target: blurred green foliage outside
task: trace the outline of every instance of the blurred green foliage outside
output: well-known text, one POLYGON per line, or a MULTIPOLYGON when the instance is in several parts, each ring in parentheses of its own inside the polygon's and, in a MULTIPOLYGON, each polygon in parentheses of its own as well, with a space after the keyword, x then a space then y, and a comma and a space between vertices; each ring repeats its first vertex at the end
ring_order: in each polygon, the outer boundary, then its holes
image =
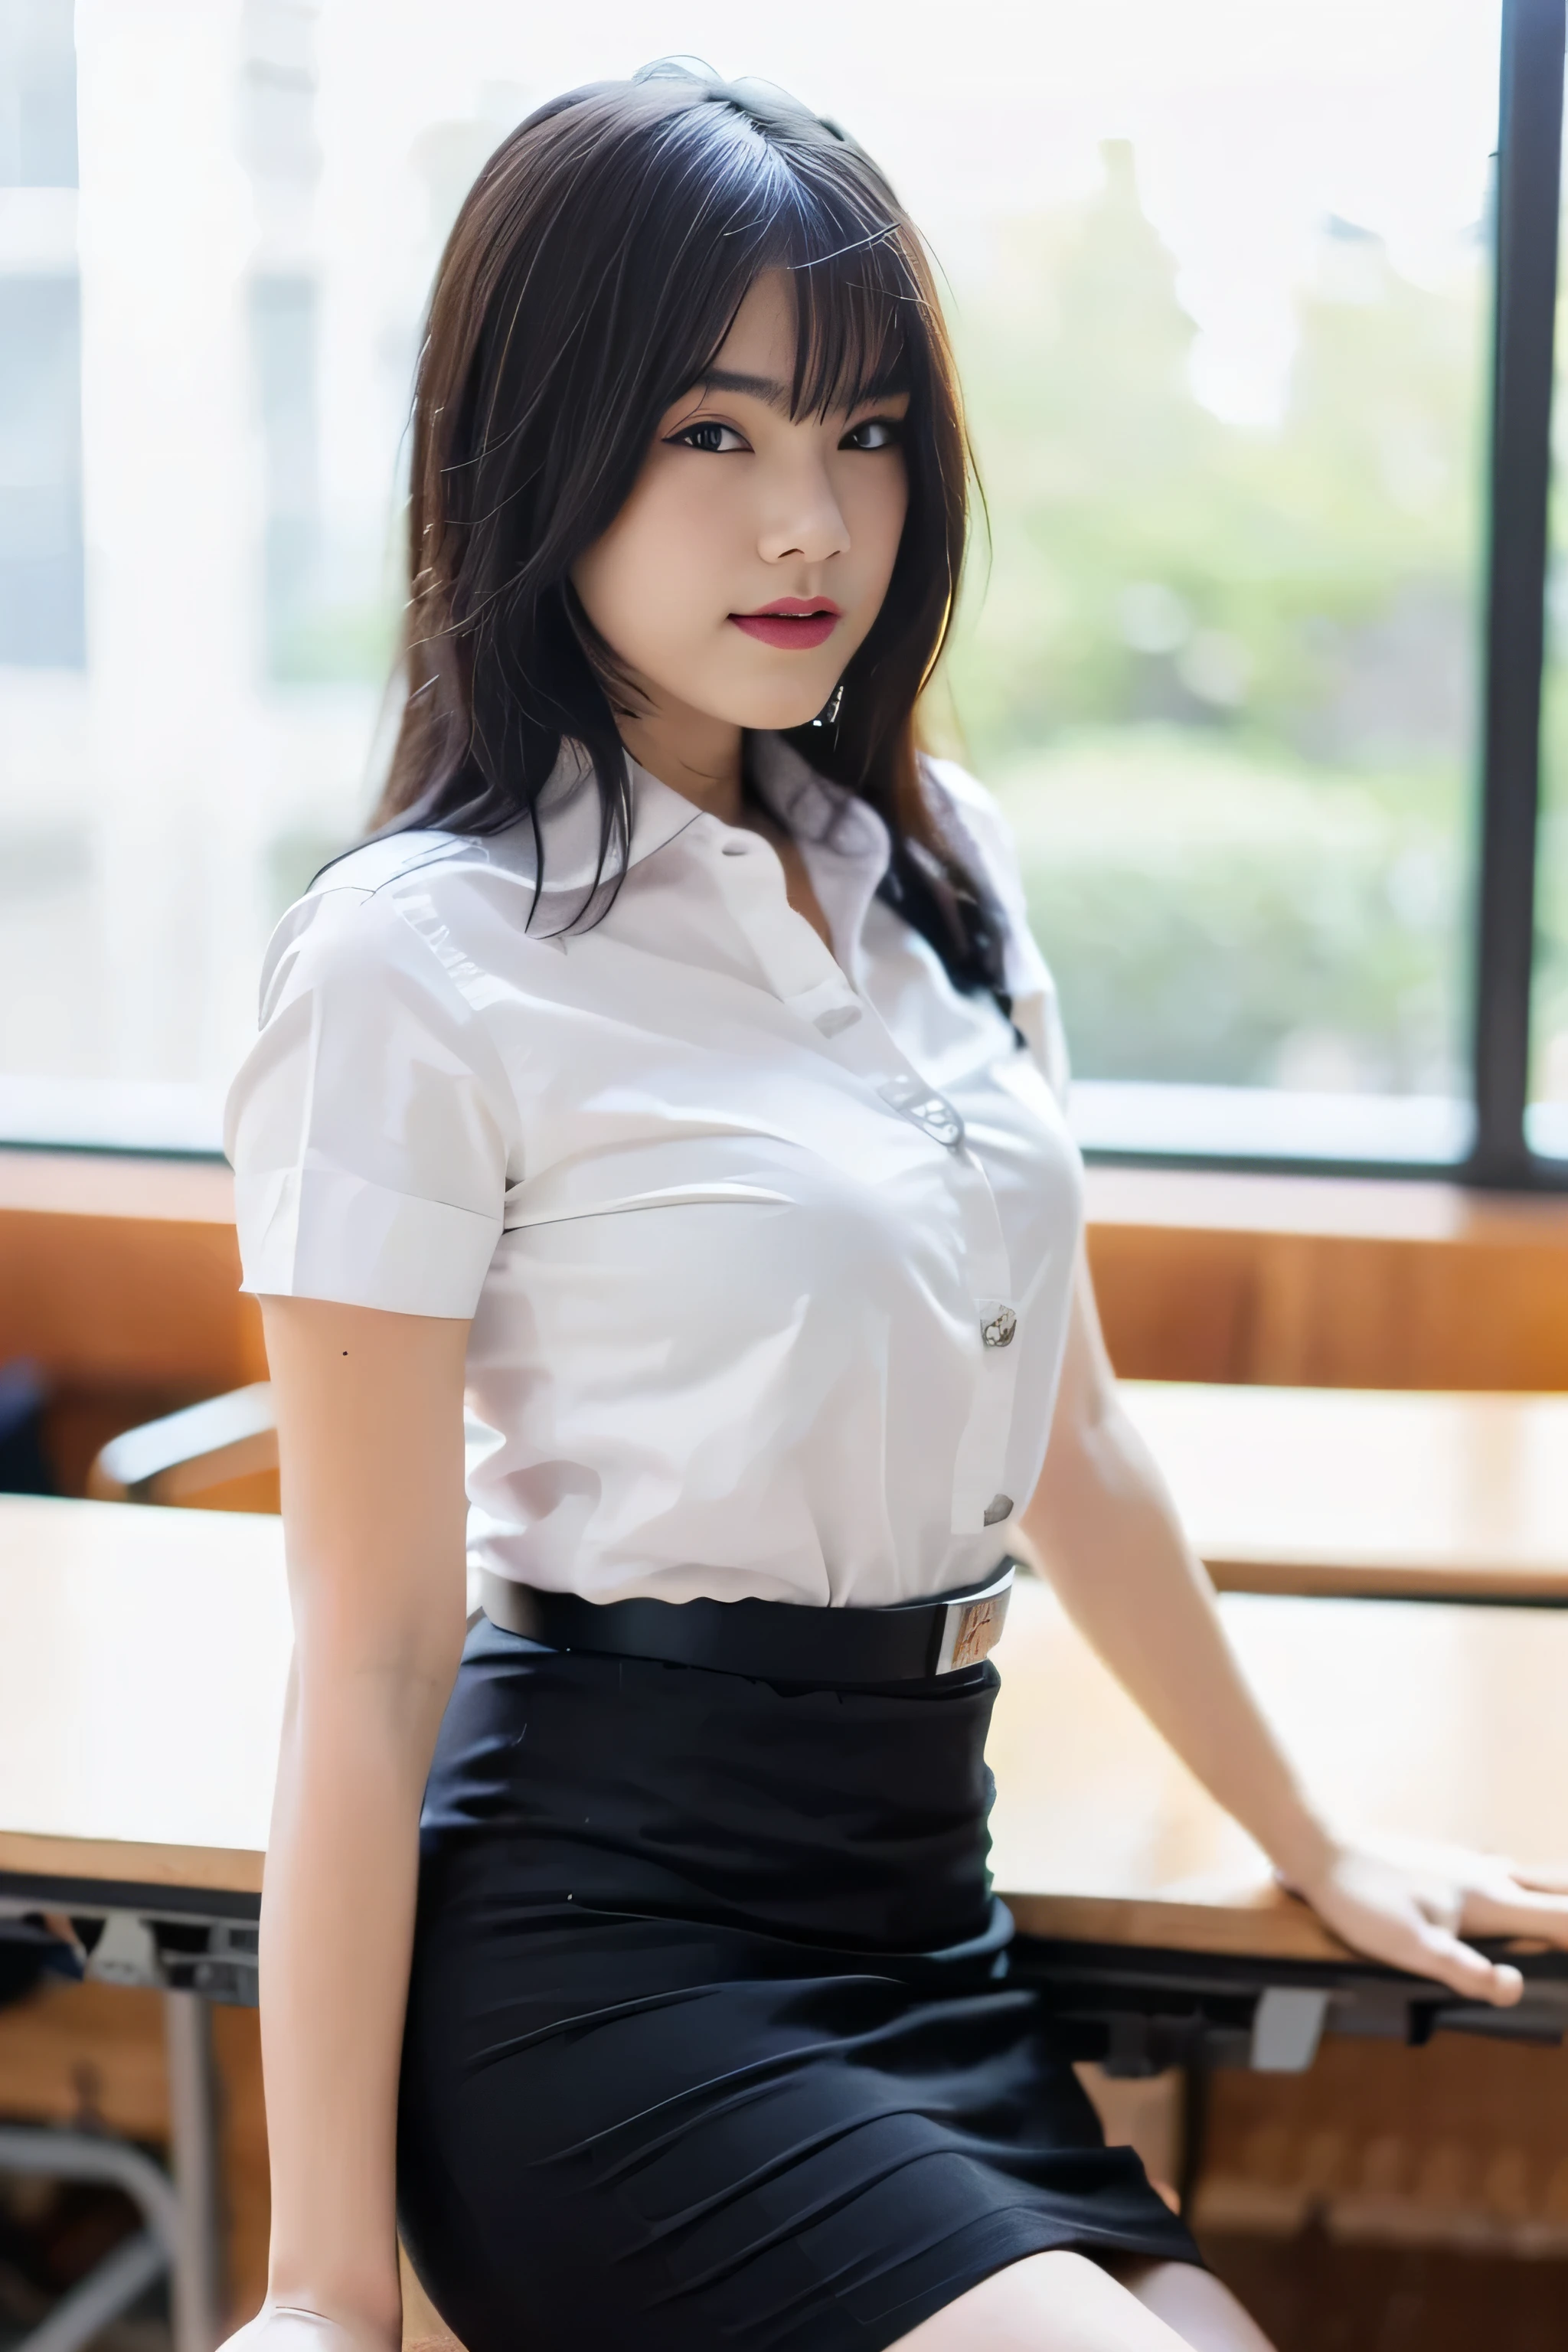
POLYGON ((1299 340, 1282 417, 1268 428, 1227 424, 1199 403, 1188 374, 1195 330, 1178 301, 1174 264, 1142 213, 1130 149, 1108 147, 1103 192, 1078 210, 1016 226, 983 278, 958 286, 954 324, 991 523, 992 561, 978 548, 947 665, 950 694, 966 756, 1003 795, 1020 835, 1034 922, 1059 981, 1079 1075, 1429 1093, 1463 1089, 1488 290, 1479 244, 1441 289, 1403 279, 1378 241, 1345 224, 1325 223, 1313 278, 1298 299, 1299 340))

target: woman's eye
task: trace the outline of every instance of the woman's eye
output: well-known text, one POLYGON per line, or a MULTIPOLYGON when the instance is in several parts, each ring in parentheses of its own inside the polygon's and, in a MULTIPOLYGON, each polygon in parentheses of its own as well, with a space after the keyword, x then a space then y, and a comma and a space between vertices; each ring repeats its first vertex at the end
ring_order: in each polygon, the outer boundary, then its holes
POLYGON ((709 454, 725 454, 746 449, 749 446, 737 429, 731 425, 714 421, 703 421, 684 428, 671 437, 674 444, 709 454))
POLYGON ((849 430, 839 446, 844 448, 863 451, 876 451, 896 446, 900 436, 898 424, 890 418, 879 417, 866 420, 849 430))

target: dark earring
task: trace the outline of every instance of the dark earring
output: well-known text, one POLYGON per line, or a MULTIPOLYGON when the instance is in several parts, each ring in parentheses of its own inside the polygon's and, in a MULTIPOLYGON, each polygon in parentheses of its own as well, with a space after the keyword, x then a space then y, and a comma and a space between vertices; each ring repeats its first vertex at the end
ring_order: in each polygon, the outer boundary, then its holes
POLYGON ((844 683, 842 678, 836 687, 822 712, 810 723, 815 727, 832 727, 837 725, 844 697, 844 683))

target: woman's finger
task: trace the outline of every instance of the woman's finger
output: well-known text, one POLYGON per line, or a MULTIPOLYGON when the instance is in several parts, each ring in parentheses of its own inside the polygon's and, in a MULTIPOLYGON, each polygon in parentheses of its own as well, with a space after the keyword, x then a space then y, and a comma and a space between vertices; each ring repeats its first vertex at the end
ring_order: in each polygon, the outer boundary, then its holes
POLYGON ((1511 2006, 1522 1997, 1523 1979, 1520 1969, 1507 1963, 1496 1963, 1441 1927, 1425 1922, 1417 1932, 1422 1970, 1467 1997, 1499 2006, 1511 2006))
POLYGON ((1568 1899, 1552 1894, 1539 1893, 1514 1882, 1502 1889, 1479 1891, 1466 1905, 1460 1925, 1473 1934, 1525 1934, 1563 1947, 1568 1947, 1568 1899))
POLYGON ((1510 1875, 1521 1887, 1544 1895, 1559 1895, 1568 1897, 1568 1865, 1519 1864, 1510 1863, 1507 1865, 1510 1875))

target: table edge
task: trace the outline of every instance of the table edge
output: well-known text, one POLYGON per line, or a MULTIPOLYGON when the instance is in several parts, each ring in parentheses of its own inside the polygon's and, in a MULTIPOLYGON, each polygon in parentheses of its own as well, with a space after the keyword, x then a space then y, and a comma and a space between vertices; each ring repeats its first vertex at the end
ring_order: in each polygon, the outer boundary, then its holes
POLYGON ((79 1884, 89 1882, 183 1892, 259 1895, 265 1858, 261 1852, 0 1831, 0 1885, 7 1875, 34 1880, 59 1879, 79 1884))
POLYGON ((1295 1559, 1280 1554, 1262 1559, 1203 1544, 1202 1559, 1216 1591, 1289 1598, 1395 1599, 1466 1603, 1531 1603, 1547 1608, 1568 1602, 1568 1561, 1534 1567, 1512 1565, 1488 1568, 1472 1563, 1442 1565, 1428 1560, 1325 1559, 1322 1551, 1295 1559))
POLYGON ((1304 1904, 1284 1895, 1258 1903, 1240 1895, 1229 1904, 1161 1899, 1155 1896, 1112 1896, 1010 1893, 1001 1885, 997 1888, 1022 1935, 1056 1941, 1119 1946, 1129 1949, 1181 1951, 1218 1956, 1342 1963, 1353 1957, 1304 1904))

